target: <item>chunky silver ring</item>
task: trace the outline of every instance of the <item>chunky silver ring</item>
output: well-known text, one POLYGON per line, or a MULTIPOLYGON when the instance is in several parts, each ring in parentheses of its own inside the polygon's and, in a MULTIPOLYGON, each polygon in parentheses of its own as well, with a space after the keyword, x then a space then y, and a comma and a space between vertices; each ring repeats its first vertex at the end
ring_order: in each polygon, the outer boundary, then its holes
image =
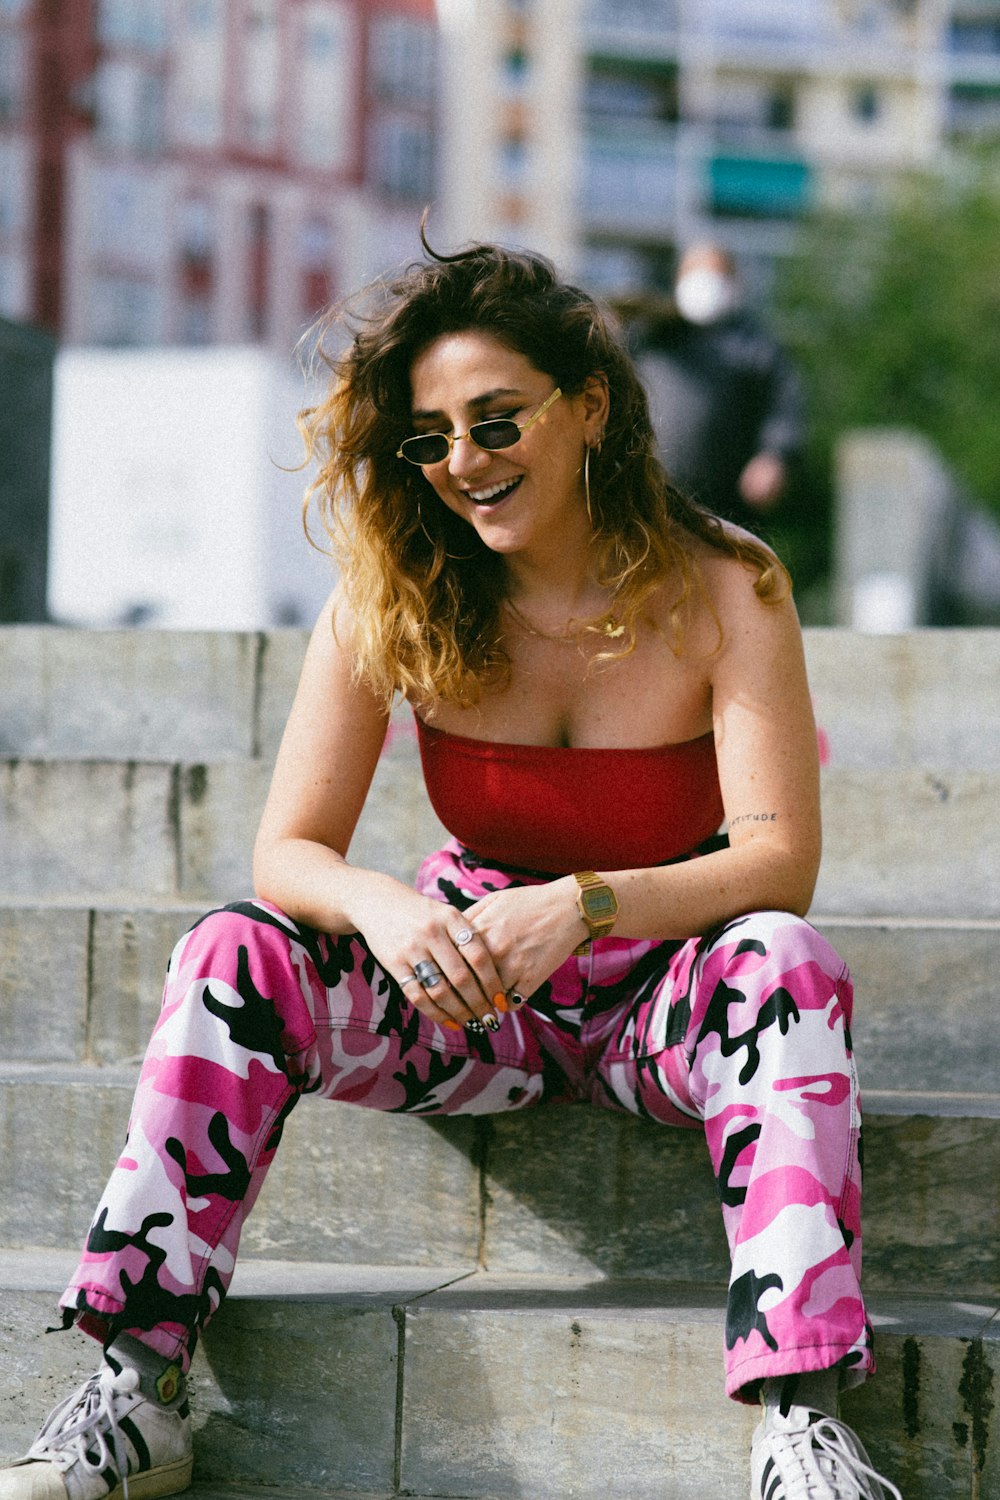
POLYGON ((404 987, 409 984, 415 982, 420 982, 415 974, 409 974, 402 977, 399 981, 400 986, 404 987))
POLYGON ((442 982, 444 977, 441 971, 431 959, 418 961, 414 966, 414 976, 425 989, 442 982))
POLYGON ((458 947, 466 945, 474 939, 475 933, 473 928, 467 926, 460 929, 452 935, 452 941, 458 947))

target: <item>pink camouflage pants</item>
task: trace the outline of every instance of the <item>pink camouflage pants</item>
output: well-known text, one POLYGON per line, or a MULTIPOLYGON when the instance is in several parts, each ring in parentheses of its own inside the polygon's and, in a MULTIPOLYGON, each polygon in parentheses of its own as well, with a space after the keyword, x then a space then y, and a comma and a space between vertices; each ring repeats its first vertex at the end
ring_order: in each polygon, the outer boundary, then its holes
MULTIPOLYGON (((872 1340, 859 1289, 861 1250, 858 1086, 850 1047, 851 984, 843 962, 811 925, 784 912, 763 912, 735 919, 713 934, 678 944, 603 938, 587 957, 570 957, 495 1035, 445 1031, 413 1009, 359 936, 328 936, 298 924, 267 903, 250 900, 209 914, 179 941, 171 957, 161 1012, 141 1073, 125 1145, 91 1225, 80 1264, 61 1302, 66 1320, 103 1339, 124 1329, 186 1367, 199 1332, 226 1296, 243 1226, 279 1144, 284 1121, 302 1093, 415 1115, 503 1112, 551 1102, 580 1100, 672 1125, 705 1129, 732 1258, 725 1339, 726 1389, 736 1399, 753 1400, 761 1378, 840 1366, 845 1384, 858 1383, 873 1369, 872 1340)), ((463 910, 487 891, 545 877, 489 867, 453 842, 424 862, 417 886, 463 910)))

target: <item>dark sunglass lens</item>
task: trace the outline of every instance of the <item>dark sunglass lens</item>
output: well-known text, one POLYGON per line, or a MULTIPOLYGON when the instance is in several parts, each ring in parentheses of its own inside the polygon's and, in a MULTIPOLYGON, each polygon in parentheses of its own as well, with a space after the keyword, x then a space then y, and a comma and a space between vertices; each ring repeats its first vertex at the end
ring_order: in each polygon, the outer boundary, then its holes
POLYGON ((405 440, 401 446, 401 450, 407 459, 420 465, 436 464, 448 455, 448 441, 441 433, 415 437, 405 440))
POLYGON ((520 430, 516 423, 509 419, 498 419, 475 424, 470 430, 470 436, 477 445, 488 450, 497 450, 514 445, 520 439, 520 430))

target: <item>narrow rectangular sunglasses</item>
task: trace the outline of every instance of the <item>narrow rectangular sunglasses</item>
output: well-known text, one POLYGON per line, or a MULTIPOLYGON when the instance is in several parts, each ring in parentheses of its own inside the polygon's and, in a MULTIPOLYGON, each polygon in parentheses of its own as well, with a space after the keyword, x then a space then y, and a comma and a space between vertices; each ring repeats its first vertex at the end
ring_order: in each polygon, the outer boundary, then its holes
POLYGON ((454 443, 461 439, 468 439, 484 450, 491 451, 501 450, 514 445, 523 433, 547 411, 561 395, 561 390, 558 386, 541 406, 522 425, 509 418, 490 419, 475 424, 464 434, 431 433, 414 436, 404 440, 395 456, 418 466, 427 466, 439 463, 450 456, 454 443))

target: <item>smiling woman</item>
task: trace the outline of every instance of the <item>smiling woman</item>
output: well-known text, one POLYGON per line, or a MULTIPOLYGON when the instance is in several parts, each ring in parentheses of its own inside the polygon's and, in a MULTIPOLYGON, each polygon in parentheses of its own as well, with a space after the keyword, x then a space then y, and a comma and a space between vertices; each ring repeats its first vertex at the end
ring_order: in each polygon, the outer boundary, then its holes
POLYGON ((0 1474, 0 1500, 118 1500, 120 1477, 141 1471, 146 1500, 184 1488, 192 1468, 184 1379, 198 1333, 225 1298, 242 1231, 294 1103, 306 1093, 403 1114, 490 1113, 571 1101, 704 1130, 732 1255, 724 1359, 727 1393, 764 1406, 749 1458, 754 1500, 870 1500, 899 1491, 875 1475, 856 1436, 836 1418, 837 1391, 872 1372, 872 1338, 860 1289, 859 1094, 850 1040, 851 983, 842 960, 806 920, 821 849, 816 735, 789 579, 763 544, 698 508, 672 486, 656 458, 645 394, 621 341, 600 308, 539 257, 481 244, 450 258, 434 256, 374 292, 323 402, 300 421, 318 471, 312 490, 342 575, 314 630, 255 844, 255 897, 209 914, 178 944, 133 1108, 129 1137, 62 1303, 65 1319, 105 1341, 105 1364, 51 1416, 26 1458, 0 1474), (428 792, 452 837, 423 861, 415 887, 347 860, 399 693, 414 709, 428 792))

